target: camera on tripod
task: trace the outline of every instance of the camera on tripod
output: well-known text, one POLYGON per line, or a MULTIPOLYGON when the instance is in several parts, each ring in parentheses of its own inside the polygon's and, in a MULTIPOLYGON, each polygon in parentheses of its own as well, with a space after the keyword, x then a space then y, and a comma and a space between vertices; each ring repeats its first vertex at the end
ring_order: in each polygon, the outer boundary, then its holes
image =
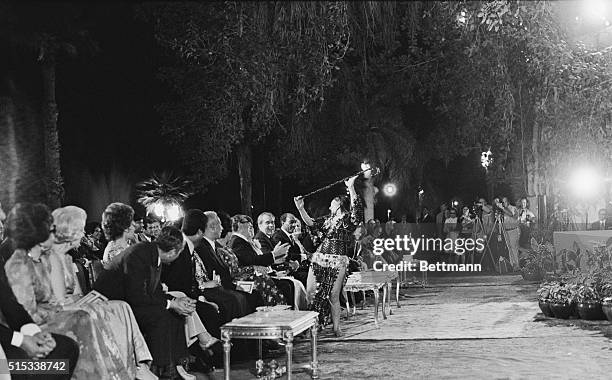
POLYGON ((472 207, 470 211, 472 215, 479 217, 477 218, 482 218, 483 210, 483 203, 481 202, 474 202, 472 207))

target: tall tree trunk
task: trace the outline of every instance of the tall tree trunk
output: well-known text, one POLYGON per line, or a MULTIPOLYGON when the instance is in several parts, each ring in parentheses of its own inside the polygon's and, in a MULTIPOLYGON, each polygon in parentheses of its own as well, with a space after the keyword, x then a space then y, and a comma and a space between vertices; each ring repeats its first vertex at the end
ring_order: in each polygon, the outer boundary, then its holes
MULTIPOLYGON (((0 125, 7 132, 5 141, 0 142, 0 146, 5 153, 1 154, 2 160, 0 163, 0 172, 4 178, 3 181, 6 188, 7 203, 3 206, 10 208, 17 202, 17 182, 20 176, 20 163, 19 159, 14 117, 15 108, 11 98, 8 96, 0 100, 0 109, 4 111, 3 121, 0 125)), ((0 194, 5 193, 0 191, 0 194)))
POLYGON ((51 58, 45 58, 42 63, 43 85, 43 108, 44 146, 46 177, 47 203, 52 209, 60 207, 63 196, 63 181, 61 176, 60 155, 60 148, 57 124, 58 114, 58 109, 56 101, 55 90, 56 72, 55 61, 51 58))
POLYGON ((364 189, 363 194, 365 206, 364 211, 364 216, 365 222, 369 221, 370 219, 374 219, 374 204, 375 196, 378 190, 374 185, 372 178, 367 178, 364 182, 364 189))
POLYGON ((240 183, 241 205, 243 214, 251 216, 252 214, 252 148, 249 144, 244 143, 236 147, 236 152, 238 160, 238 170, 240 179, 240 183))
POLYGON ((533 123, 532 130, 531 158, 527 164, 527 170, 528 168, 527 177, 528 179, 527 194, 532 212, 537 216, 537 220, 540 224, 546 221, 546 215, 545 210, 540 210, 540 197, 543 193, 541 184, 539 162, 539 153, 538 149, 539 145, 539 127, 538 123, 534 121, 533 123))

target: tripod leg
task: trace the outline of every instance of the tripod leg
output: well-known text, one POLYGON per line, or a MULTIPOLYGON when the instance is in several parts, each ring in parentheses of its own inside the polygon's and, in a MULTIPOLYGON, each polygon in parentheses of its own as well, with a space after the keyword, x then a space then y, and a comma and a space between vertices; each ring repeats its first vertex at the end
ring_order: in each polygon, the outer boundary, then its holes
POLYGON ((503 237, 505 241, 505 245, 508 251, 508 255, 511 266, 513 270, 513 271, 518 269, 518 251, 517 254, 516 261, 517 268, 514 268, 514 264, 512 258, 514 254, 515 253, 511 250, 509 241, 510 241, 509 235, 507 230, 502 226, 503 236, 503 237))
MULTIPOLYGON (((487 250, 492 263, 493 267, 495 271, 501 274, 501 267, 496 264, 496 260, 495 260, 490 247, 490 242, 493 235, 493 232, 500 222, 496 219, 494 223, 485 240, 485 250, 487 250)), ((480 263, 481 265, 483 261, 485 256, 485 252, 483 252, 481 259, 480 263)))

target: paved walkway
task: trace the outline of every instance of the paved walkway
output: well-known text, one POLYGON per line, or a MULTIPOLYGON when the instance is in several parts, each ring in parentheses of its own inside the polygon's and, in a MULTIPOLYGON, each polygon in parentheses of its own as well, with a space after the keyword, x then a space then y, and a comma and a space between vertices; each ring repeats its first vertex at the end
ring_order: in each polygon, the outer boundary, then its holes
MULTIPOLYGON (((319 345, 321 379, 574 379, 578 378, 601 379, 612 379, 612 342, 600 332, 611 329, 607 322, 590 323, 592 328, 578 328, 576 321, 558 323, 548 320, 542 321, 535 299, 536 284, 527 284, 518 276, 463 277, 430 278, 430 287, 424 288, 401 289, 401 308, 397 309, 392 301, 393 315, 381 321, 379 330, 374 327, 371 300, 364 310, 357 309, 357 314, 348 321, 343 320, 345 336, 341 339, 333 338, 327 331, 322 334, 319 345)), ((304 340, 297 343, 294 350, 294 364, 299 368, 308 365, 310 350, 309 342, 304 340)), ((253 379, 248 369, 254 366, 254 361, 236 363, 232 368, 232 379, 253 379)), ((308 379, 306 372, 294 373, 296 379, 308 379)), ((286 359, 279 353, 276 358, 281 363, 286 359)), ((222 371, 216 371, 216 378, 222 378, 222 371)))

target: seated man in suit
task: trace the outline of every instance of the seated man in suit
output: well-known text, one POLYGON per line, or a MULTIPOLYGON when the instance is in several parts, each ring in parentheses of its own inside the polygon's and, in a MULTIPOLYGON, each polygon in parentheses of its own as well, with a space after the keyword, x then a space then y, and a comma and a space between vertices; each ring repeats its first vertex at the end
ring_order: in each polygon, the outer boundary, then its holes
POLYGON ((205 214, 207 218, 206 230, 204 232, 204 239, 196 249, 198 253, 203 260, 205 266, 208 271, 209 276, 215 274, 219 276, 222 285, 224 289, 238 294, 246 299, 248 303, 250 312, 254 312, 257 306, 263 305, 263 299, 256 293, 249 293, 237 290, 232 278, 229 265, 225 260, 222 253, 220 245, 217 241, 221 236, 223 228, 220 219, 216 213, 212 211, 206 211, 205 214))
MULTIPOLYGON (((275 218, 273 214, 269 212, 263 212, 258 216, 257 220, 258 230, 255 235, 254 238, 259 241, 261 250, 264 254, 268 254, 272 252, 275 248, 275 246, 272 242, 272 237, 276 229, 275 224, 275 218)), ((288 245, 286 251, 288 253, 288 245)))
POLYGON ((186 236, 191 258, 194 263, 194 270, 196 293, 205 297, 205 299, 214 303, 219 306, 220 323, 222 324, 251 313, 254 309, 249 303, 244 293, 226 289, 222 286, 223 282, 222 277, 213 267, 213 263, 217 260, 217 256, 211 256, 212 247, 207 239, 220 232, 222 228, 218 220, 210 220, 203 211, 194 208, 186 213, 183 223, 183 230, 186 236))
POLYGON ((304 284, 305 287, 308 274, 309 268, 306 254, 302 252, 299 244, 296 240, 295 231, 298 221, 294 215, 290 213, 285 213, 280 216, 281 228, 275 231, 271 238, 273 244, 281 243, 282 244, 289 244, 288 256, 286 260, 289 266, 289 274, 304 284))
MULTIPOLYGON (((0 256, 0 344, 5 352, 7 359, 68 359, 69 374, 59 375, 47 375, 44 379, 70 379, 76 365, 79 355, 79 347, 75 341, 63 335, 42 332, 39 326, 35 325, 29 314, 17 300, 8 282, 4 268, 5 262, 0 256)), ((39 378, 33 375, 14 375, 10 375, 14 380, 25 379, 39 378)))
POLYGON ((595 222, 591 224, 590 229, 593 230, 606 230, 611 228, 612 226, 609 226, 607 214, 607 210, 605 209, 600 209, 598 213, 598 221, 595 222))
POLYGON ((196 305, 196 310, 209 333, 216 338, 220 339, 220 326, 230 321, 234 318, 242 316, 247 310, 241 310, 236 301, 221 290, 220 283, 208 277, 208 271, 203 262, 196 252, 196 244, 200 244, 202 237, 200 225, 206 217, 202 210, 188 210, 183 220, 182 228, 185 244, 182 251, 177 260, 163 269, 162 274, 162 282, 167 285, 169 290, 182 292, 194 299, 201 299, 196 305))
POLYGON ((119 254, 117 268, 102 272, 94 285, 94 289, 105 295, 110 299, 121 299, 129 303, 153 357, 152 372, 172 378, 185 373, 182 366, 188 357, 187 345, 184 329, 184 317, 195 311, 195 301, 187 297, 173 298, 164 293, 160 279, 162 264, 168 265, 178 258, 183 246, 183 234, 175 227, 168 226, 163 228, 155 242, 143 242, 129 247, 119 254))
MULTIPOLYGON (((246 226, 232 225, 234 233, 230 241, 229 246, 238 259, 240 266, 260 266, 262 270, 271 272, 270 264, 285 262, 286 254, 289 248, 287 243, 276 243, 273 250, 265 253, 258 240, 254 239, 252 235, 247 237, 248 232, 240 230, 246 226)), ((305 290, 303 285, 298 281, 292 278, 280 278, 271 277, 280 291, 291 304, 297 305, 301 308, 305 308, 305 290)), ((252 223, 248 221, 251 225, 252 232, 252 223)), ((269 215, 263 217, 269 217, 269 215)))

